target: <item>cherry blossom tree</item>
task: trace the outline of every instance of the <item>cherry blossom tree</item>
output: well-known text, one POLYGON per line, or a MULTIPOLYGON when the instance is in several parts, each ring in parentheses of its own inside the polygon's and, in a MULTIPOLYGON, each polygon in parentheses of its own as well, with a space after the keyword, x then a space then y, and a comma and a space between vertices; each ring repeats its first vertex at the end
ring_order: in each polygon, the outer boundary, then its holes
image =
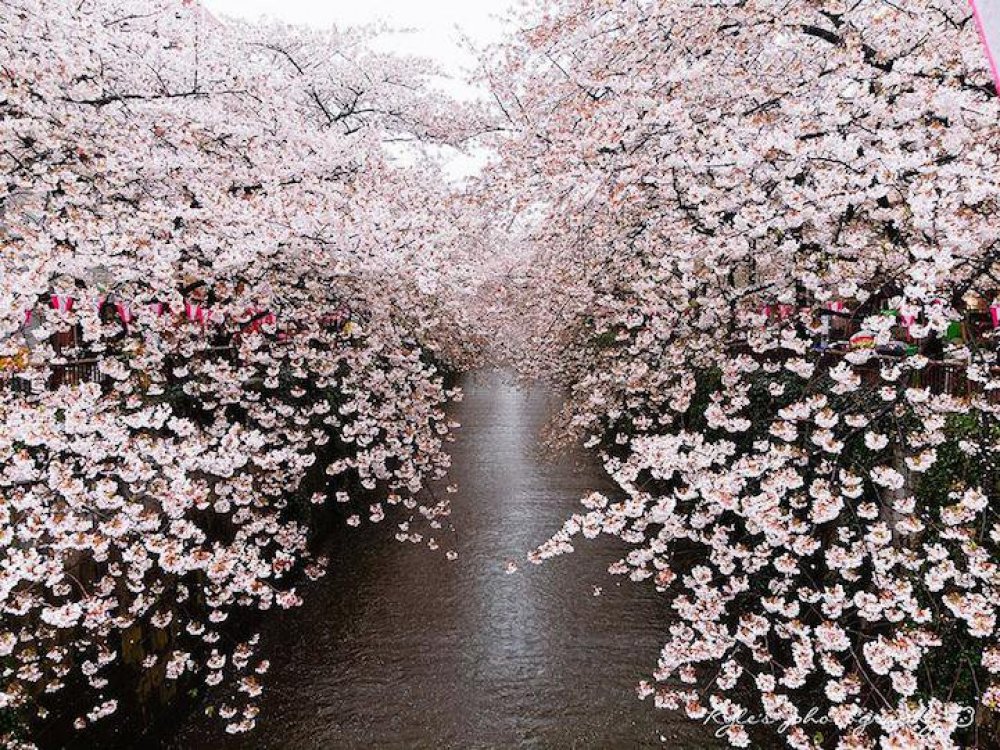
POLYGON ((300 603, 295 582, 322 574, 324 562, 310 551, 311 526, 329 504, 351 525, 396 514, 402 540, 447 548, 447 502, 426 492, 426 481, 444 475, 449 424, 444 369, 471 360, 464 300, 482 282, 471 265, 473 236, 458 241, 457 219, 472 207, 453 193, 422 144, 460 146, 486 122, 473 106, 458 106, 427 86, 428 63, 371 52, 368 32, 224 24, 193 3, 176 0, 101 0, 87 3, 7 0, 0 1, 0 241, 0 698, 0 710, 48 732, 68 721, 82 732, 153 681, 231 686, 218 711, 230 733, 252 728, 267 665, 254 655, 255 635, 234 642, 225 622, 238 610, 288 608, 300 603), (388 144, 408 143, 410 158, 401 161, 388 144))
POLYGON ((520 19, 522 31, 495 50, 483 71, 506 121, 495 166, 483 177, 483 200, 521 224, 523 244, 510 263, 504 288, 513 313, 495 321, 515 343, 506 354, 571 389, 564 425, 598 449, 622 494, 596 495, 532 556, 537 560, 570 551, 577 536, 617 535, 632 548, 611 570, 658 587, 675 612, 654 678, 640 684, 639 695, 712 724, 735 746, 749 745, 751 724, 765 724, 793 747, 891 748, 986 746, 992 732, 984 727, 1000 696, 998 645, 997 387, 995 295, 998 291, 1000 110, 967 4, 958 0, 787 4, 764 0, 698 3, 565 1, 539 4, 520 19))

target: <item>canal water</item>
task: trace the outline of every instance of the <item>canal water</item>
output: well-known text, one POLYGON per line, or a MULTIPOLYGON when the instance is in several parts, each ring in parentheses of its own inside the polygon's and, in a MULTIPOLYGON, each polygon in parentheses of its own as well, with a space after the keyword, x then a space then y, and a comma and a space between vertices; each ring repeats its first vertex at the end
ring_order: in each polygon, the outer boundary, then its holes
POLYGON ((713 744, 710 731, 636 699, 635 684, 653 670, 670 615, 652 589, 608 576, 606 566, 622 552, 612 539, 584 543, 587 548, 534 567, 523 556, 554 532, 587 492, 609 485, 590 455, 582 450, 550 455, 540 449, 541 430, 560 402, 552 392, 540 386, 527 387, 493 372, 468 375, 462 384, 466 398, 453 409, 453 417, 463 425, 453 446, 452 509, 454 562, 422 545, 395 542, 391 520, 332 535, 329 574, 304 588, 305 605, 264 622, 261 653, 271 661, 256 731, 244 737, 225 736, 220 722, 195 714, 170 743, 174 748, 280 748, 284 750, 343 748, 705 748, 713 744), (507 575, 504 561, 516 557, 520 570, 507 575))

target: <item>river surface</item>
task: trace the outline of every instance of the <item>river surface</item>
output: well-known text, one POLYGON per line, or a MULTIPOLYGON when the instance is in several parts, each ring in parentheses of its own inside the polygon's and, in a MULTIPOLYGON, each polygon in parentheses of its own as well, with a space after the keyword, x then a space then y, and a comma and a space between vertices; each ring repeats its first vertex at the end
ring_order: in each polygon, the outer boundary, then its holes
POLYGON ((712 732, 636 699, 635 684, 653 670, 670 614, 651 588, 608 575, 606 566, 622 552, 613 539, 584 542, 578 552, 535 566, 524 561, 524 554, 546 539, 578 505, 581 496, 610 485, 590 455, 582 450, 550 455, 540 449, 541 430, 560 402, 542 386, 524 387, 498 373, 470 374, 462 383, 466 399, 453 407, 453 417, 462 424, 453 447, 453 469, 448 481, 460 489, 451 496, 455 536, 443 535, 460 556, 448 562, 442 551, 393 541, 393 519, 332 535, 328 576, 301 588, 304 606, 264 621, 261 653, 271 661, 256 731, 244 737, 225 736, 220 722, 195 713, 170 743, 174 748, 280 748, 284 750, 343 748, 707 748, 712 732), (518 572, 506 574, 505 560, 517 558, 518 572))

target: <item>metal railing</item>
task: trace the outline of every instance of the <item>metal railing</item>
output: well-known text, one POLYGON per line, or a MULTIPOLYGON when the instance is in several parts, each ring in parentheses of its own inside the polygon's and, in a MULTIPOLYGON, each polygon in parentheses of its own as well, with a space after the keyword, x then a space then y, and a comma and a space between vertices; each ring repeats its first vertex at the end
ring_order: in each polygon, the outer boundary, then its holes
MULTIPOLYGON (((105 388, 110 387, 112 379, 100 371, 100 359, 92 356, 78 359, 72 359, 62 362, 49 363, 49 373, 45 381, 45 390, 55 390, 64 386, 78 386, 90 383, 98 384, 105 388)), ((34 394, 33 380, 22 372, 0 371, 0 389, 26 395, 34 394)), ((232 345, 206 347, 196 352, 196 357, 220 358, 233 355, 238 349, 232 345)))
MULTIPOLYGON (((971 398, 985 393, 992 404, 1000 401, 1000 390, 992 389, 986 390, 981 383, 968 379, 968 364, 960 360, 930 360, 923 368, 911 372, 909 384, 917 388, 927 388, 933 394, 945 394, 960 398, 971 398)), ((906 357, 889 354, 875 354, 866 364, 852 366, 861 379, 863 385, 874 387, 889 383, 881 378, 882 366, 904 362, 906 357)), ((847 352, 840 350, 826 350, 820 360, 820 368, 829 368, 836 364, 847 352)), ((1000 370, 992 370, 992 377, 1000 376, 1000 370)))
MULTIPOLYGON (((45 380, 45 389, 54 390, 64 386, 77 386, 88 383, 107 384, 110 380, 99 370, 99 361, 94 357, 50 364, 48 376, 45 380)), ((34 385, 34 380, 19 372, 0 372, 0 390, 8 390, 19 394, 30 395, 35 392, 34 385)))

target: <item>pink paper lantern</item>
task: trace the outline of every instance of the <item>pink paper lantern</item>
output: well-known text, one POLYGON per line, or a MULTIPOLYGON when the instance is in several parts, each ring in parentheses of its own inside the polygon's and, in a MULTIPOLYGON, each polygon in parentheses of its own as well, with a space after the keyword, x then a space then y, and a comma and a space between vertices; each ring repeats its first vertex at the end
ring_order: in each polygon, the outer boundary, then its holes
POLYGON ((185 303, 185 315, 188 321, 200 323, 204 325, 208 316, 208 311, 196 304, 190 303, 185 303))
POLYGON ((73 298, 65 295, 54 295, 51 296, 50 302, 52 309, 65 313, 68 313, 72 311, 75 301, 73 298))
POLYGON ((122 323, 127 327, 133 321, 133 315, 131 309, 123 303, 116 303, 115 308, 122 323))

